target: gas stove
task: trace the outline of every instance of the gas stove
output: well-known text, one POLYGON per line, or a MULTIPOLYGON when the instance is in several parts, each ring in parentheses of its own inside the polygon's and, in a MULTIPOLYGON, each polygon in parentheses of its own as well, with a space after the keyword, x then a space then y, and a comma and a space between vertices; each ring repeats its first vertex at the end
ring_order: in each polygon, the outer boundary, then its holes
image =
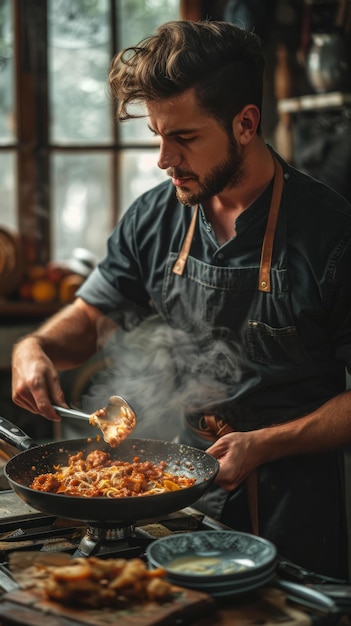
MULTIPOLYGON (((0 599, 6 591, 12 591, 13 582, 8 580, 11 576, 9 568, 10 553, 23 551, 23 559, 28 559, 28 553, 39 551, 43 553, 67 553, 73 556, 86 556, 97 555, 101 558, 133 558, 138 557, 146 560, 145 554, 147 546, 157 538, 171 534, 184 532, 228 529, 228 527, 209 517, 192 507, 187 507, 158 519, 141 520, 131 525, 106 525, 92 526, 85 523, 44 514, 32 508, 12 490, 1 491, 0 502, 0 599)), ((297 592, 296 588, 307 585, 323 592, 327 588, 329 597, 338 603, 338 610, 342 609, 346 614, 351 615, 351 589, 347 581, 337 581, 308 571, 288 561, 278 559, 276 573, 285 579, 285 587, 280 588, 289 599, 318 612, 315 622, 310 623, 325 624, 325 604, 321 602, 320 597, 305 599, 305 593, 297 592), (286 587, 289 580, 301 584, 292 589, 286 587), (338 583, 330 584, 325 587, 325 583, 338 583)))
POLYGON ((142 520, 135 524, 96 526, 47 515, 39 512, 20 499, 16 493, 11 490, 1 492, 0 507, 0 563, 6 564, 9 553, 15 550, 19 551, 38 550, 46 552, 66 552, 75 556, 86 556, 97 555, 102 558, 112 558, 121 557, 126 558, 139 557, 144 558, 145 550, 150 542, 160 537, 174 533, 204 530, 213 530, 226 529, 226 526, 191 507, 186 508, 167 515, 159 519, 142 520))

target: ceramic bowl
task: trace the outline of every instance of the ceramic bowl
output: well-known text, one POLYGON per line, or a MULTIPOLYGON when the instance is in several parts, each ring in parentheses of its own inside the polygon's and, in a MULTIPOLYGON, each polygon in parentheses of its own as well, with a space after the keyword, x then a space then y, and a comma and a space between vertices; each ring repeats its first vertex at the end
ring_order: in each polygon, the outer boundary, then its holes
POLYGON ((146 554, 150 568, 162 567, 166 570, 168 580, 175 584, 205 591, 219 595, 242 592, 262 585, 269 581, 274 575, 277 561, 277 551, 275 546, 270 542, 262 538, 246 533, 228 530, 218 531, 213 530, 174 534, 154 541, 147 547, 146 554))

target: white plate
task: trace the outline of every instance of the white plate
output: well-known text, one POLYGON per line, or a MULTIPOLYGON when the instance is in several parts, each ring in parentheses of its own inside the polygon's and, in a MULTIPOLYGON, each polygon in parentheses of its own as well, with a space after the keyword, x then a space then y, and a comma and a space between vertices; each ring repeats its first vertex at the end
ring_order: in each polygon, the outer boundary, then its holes
MULTIPOLYGON (((181 586, 204 592, 216 597, 240 595, 261 587, 271 581, 272 581, 275 575, 275 568, 274 568, 256 577, 250 579, 239 581, 235 583, 231 582, 226 583, 222 583, 218 585, 208 584, 208 585, 186 582, 183 581, 181 586)), ((179 581, 176 581, 170 577, 168 577, 169 582, 179 585, 179 581)))
POLYGON ((240 589, 247 584, 252 584, 261 583, 261 581, 271 577, 276 573, 276 565, 275 563, 264 571, 246 578, 231 579, 226 581, 215 582, 211 581, 204 582, 203 580, 194 580, 190 581, 183 578, 183 580, 174 577, 171 572, 167 572, 167 577, 172 583, 190 587, 205 591, 212 590, 222 590, 227 588, 233 589, 237 588, 240 589))
POLYGON ((269 575, 263 576, 261 580, 256 580, 255 582, 247 581, 244 582, 241 587, 229 588, 220 590, 208 591, 209 594, 216 597, 240 595, 259 588, 263 586, 269 582, 274 578, 275 572, 274 572, 269 575))

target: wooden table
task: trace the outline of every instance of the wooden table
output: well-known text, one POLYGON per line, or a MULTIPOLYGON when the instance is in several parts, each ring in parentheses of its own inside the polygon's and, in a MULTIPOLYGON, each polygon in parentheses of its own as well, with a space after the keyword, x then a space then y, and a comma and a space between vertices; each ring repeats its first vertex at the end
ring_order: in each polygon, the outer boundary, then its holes
POLYGON ((160 607, 155 611, 143 610, 133 615, 112 611, 104 612, 81 610, 82 611, 60 609, 59 612, 50 610, 49 602, 40 610, 26 603, 16 602, 16 592, 9 594, 5 594, 0 602, 0 625, 6 626, 116 626, 202 626, 351 626, 347 618, 331 617, 309 613, 302 609, 287 602, 283 592, 274 588, 266 587, 244 595, 230 598, 218 597, 202 603, 198 600, 196 605, 190 610, 185 606, 184 612, 166 614, 166 610, 160 607))

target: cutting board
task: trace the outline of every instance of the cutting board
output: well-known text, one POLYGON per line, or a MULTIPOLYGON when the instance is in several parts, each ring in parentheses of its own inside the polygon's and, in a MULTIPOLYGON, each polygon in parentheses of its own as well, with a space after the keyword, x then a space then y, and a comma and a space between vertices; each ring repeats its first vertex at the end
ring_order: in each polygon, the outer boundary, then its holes
POLYGON ((18 589, 4 595, 0 602, 0 623, 5 625, 9 624, 19 626, 107 626, 111 625, 126 626, 170 626, 174 624, 183 624, 188 625, 193 619, 212 612, 216 608, 213 600, 208 594, 174 586, 172 600, 162 603, 150 602, 132 605, 127 609, 82 609, 71 607, 67 607, 47 599, 41 590, 34 589, 22 590, 18 589))

